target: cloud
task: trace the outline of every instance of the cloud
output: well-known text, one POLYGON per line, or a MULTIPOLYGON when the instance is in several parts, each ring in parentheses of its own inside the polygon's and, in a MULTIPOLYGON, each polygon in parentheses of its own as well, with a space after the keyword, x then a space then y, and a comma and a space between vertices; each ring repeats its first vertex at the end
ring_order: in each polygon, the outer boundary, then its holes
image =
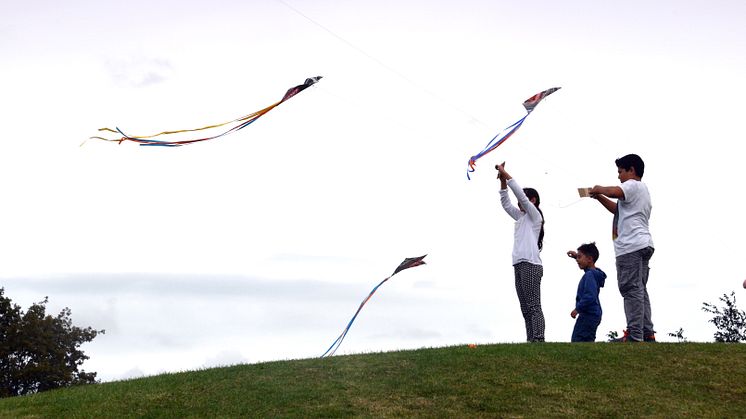
POLYGON ((173 68, 169 60, 157 58, 132 57, 128 59, 111 59, 106 62, 106 66, 112 78, 117 85, 136 88, 147 87, 165 82, 170 78, 173 73, 173 68))
POLYGON ((133 368, 128 370, 121 374, 119 378, 121 380, 134 379, 144 377, 145 375, 143 371, 136 367, 133 368))
POLYGON ((242 355, 242 353, 236 350, 224 350, 211 357, 208 357, 202 367, 205 368, 221 367, 240 364, 244 364, 250 362, 247 358, 242 355))
POLYGON ((199 297, 203 299, 209 297, 229 297, 259 299, 304 299, 322 295, 326 298, 341 298, 354 287, 348 284, 339 284, 326 281, 309 279, 276 279, 237 275, 169 274, 135 273, 85 273, 54 276, 45 278, 31 277, 6 278, 4 282, 10 289, 38 290, 45 295, 94 295, 102 297, 121 297, 134 294, 143 296, 178 297, 199 297))

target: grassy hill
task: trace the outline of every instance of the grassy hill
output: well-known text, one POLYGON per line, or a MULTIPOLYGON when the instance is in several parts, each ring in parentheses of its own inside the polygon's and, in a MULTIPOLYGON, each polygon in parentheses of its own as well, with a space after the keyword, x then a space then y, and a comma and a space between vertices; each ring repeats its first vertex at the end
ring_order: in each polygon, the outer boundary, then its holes
POLYGON ((675 344, 588 344, 547 343, 485 345, 472 348, 464 346, 243 365, 78 387, 27 396, 0 400, 0 418, 147 417, 389 417, 607 417, 611 416, 646 417, 746 417, 746 344, 689 343, 675 344))

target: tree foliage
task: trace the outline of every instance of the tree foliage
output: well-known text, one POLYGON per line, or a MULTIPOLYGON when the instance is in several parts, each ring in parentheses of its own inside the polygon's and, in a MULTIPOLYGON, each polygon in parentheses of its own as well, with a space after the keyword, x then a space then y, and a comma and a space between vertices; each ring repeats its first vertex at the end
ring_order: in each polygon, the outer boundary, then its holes
POLYGON ((721 302, 725 303, 724 307, 719 308, 712 304, 704 302, 701 310, 715 315, 709 321, 715 325, 717 329, 714 337, 717 342, 736 342, 746 341, 746 312, 737 309, 736 302, 735 292, 732 291, 730 297, 726 294, 719 298, 721 302))
POLYGON ((89 327, 81 328, 73 325, 70 316, 72 311, 66 307, 56 317, 46 314, 47 297, 41 302, 35 303, 24 313, 21 308, 4 295, 4 289, 0 287, 0 397, 23 395, 72 385, 92 383, 96 382, 96 372, 89 373, 78 369, 88 357, 79 348, 81 344, 92 341, 99 333, 103 334, 105 330, 95 330, 89 327))

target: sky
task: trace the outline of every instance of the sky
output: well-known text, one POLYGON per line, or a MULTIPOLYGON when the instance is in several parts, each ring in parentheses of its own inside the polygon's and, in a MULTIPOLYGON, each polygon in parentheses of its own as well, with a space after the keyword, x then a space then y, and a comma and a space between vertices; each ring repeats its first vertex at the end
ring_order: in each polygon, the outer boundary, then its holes
POLYGON ((651 230, 656 248, 648 287, 659 341, 677 341, 667 334, 682 329, 689 341, 712 341, 715 329, 701 305, 733 291, 744 308, 743 225, 740 175, 746 132, 741 117, 746 89, 746 3, 727 0, 601 1, 297 1, 293 0, 65 1, 0 2, 0 194, 0 288, 24 309, 48 295, 50 314, 69 306, 74 325, 107 331, 81 347, 90 358, 82 367, 106 381, 232 364, 317 357, 334 341, 366 295, 405 258, 427 254, 426 265, 401 272, 380 288, 355 321, 337 355, 457 345, 523 342, 525 332, 515 292, 511 259, 513 220, 501 210, 493 165, 501 161, 521 186, 538 189, 545 218, 542 295, 547 341, 568 342, 574 322, 570 316, 581 271, 564 253, 594 240, 602 253, 597 265, 610 276, 600 295, 604 313, 597 340, 625 327, 622 300, 616 287, 610 215, 596 201, 578 198, 577 187, 617 185, 615 158, 637 153, 646 161, 644 178, 653 199, 651 230), (208 125, 238 118, 278 101, 287 89, 315 75, 324 79, 234 135, 179 148, 152 148, 90 140, 103 127, 118 127, 134 135, 208 125), (479 162, 470 182, 466 177, 467 162, 497 133, 524 115, 523 100, 550 87, 562 88, 541 103, 512 138, 479 162))

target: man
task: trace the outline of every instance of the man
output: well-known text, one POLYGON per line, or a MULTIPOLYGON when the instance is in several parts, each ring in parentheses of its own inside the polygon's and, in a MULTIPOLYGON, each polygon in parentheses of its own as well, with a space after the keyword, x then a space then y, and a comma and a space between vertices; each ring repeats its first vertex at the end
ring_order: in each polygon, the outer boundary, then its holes
POLYGON ((644 162, 637 154, 630 154, 615 160, 621 186, 594 186, 590 191, 590 196, 599 202, 614 215, 613 224, 613 237, 616 260, 618 286, 624 301, 627 329, 618 341, 627 342, 655 341, 650 304, 647 288, 649 272, 649 261, 655 251, 649 228, 649 220, 652 206, 648 188, 641 180, 644 173, 644 162))

